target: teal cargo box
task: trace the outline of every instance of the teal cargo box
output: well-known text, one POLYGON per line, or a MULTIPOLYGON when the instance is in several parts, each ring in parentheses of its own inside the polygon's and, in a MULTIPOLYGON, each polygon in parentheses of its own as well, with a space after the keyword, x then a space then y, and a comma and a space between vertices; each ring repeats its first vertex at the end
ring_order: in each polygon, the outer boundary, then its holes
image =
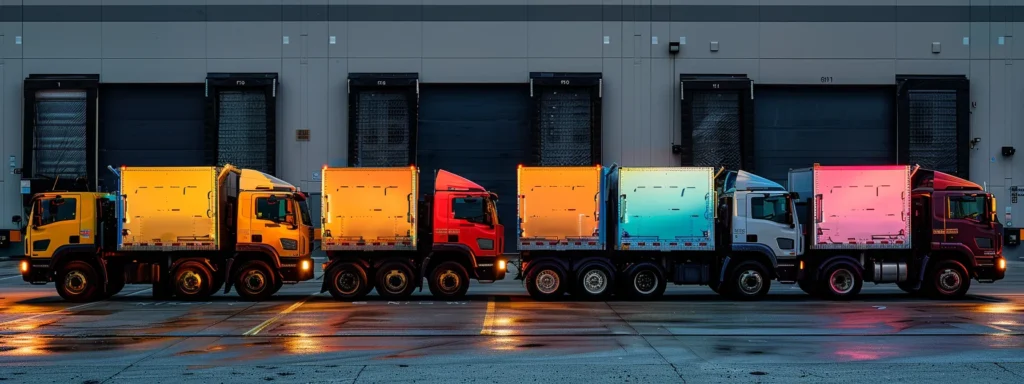
POLYGON ((622 167, 612 169, 608 185, 614 190, 608 196, 616 200, 618 218, 614 235, 614 249, 636 251, 715 251, 715 202, 714 169, 710 167, 622 167))

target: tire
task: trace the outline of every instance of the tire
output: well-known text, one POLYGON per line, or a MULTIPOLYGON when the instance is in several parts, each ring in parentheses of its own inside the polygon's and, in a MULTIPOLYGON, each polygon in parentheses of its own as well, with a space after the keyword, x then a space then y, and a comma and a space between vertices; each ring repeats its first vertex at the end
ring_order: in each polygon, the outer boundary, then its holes
POLYGON ((375 279, 375 287, 379 295, 384 298, 391 299, 403 299, 410 296, 416 287, 416 283, 413 271, 406 263, 400 262, 387 262, 377 269, 375 279))
POLYGON ((212 271, 200 262, 192 261, 186 261, 177 267, 172 274, 170 283, 174 296, 181 300, 188 301, 202 300, 208 298, 213 292, 213 282, 212 271))
POLYGON ((936 262, 930 269, 927 276, 926 281, 930 295, 939 299, 958 299, 964 297, 969 289, 971 284, 970 276, 965 268, 960 262, 952 260, 936 262))
POLYGON ((272 291, 271 295, 274 295, 278 293, 283 286, 283 281, 281 280, 277 280, 274 285, 272 291))
POLYGON ((586 300, 600 300, 609 297, 614 289, 615 285, 613 272, 603 265, 599 264, 593 264, 581 269, 577 276, 575 283, 574 295, 586 300))
POLYGON ((553 300, 562 296, 566 289, 566 274, 561 268, 551 263, 539 265, 535 267, 531 266, 524 281, 528 292, 535 300, 543 300, 541 301, 553 300))
POLYGON ((98 299, 102 299, 103 293, 102 283, 99 278, 99 275, 93 265, 84 261, 70 261, 59 268, 56 283, 56 287, 59 295, 65 300, 71 302, 90 302, 98 299))
POLYGON ((628 274, 626 280, 622 282, 623 291, 629 296, 635 299, 642 300, 654 299, 662 296, 666 288, 666 282, 664 275, 658 267, 649 263, 642 263, 632 269, 628 274))
POLYGON ((365 270, 361 266, 350 263, 341 263, 330 268, 326 274, 328 290, 336 300, 345 301, 351 301, 364 297, 370 288, 365 270))
POLYGON ((452 261, 448 261, 440 264, 433 268, 429 274, 428 289, 435 298, 450 300, 458 299, 464 297, 468 290, 470 282, 467 271, 461 264, 452 261))
POLYGON ((275 284, 275 278, 270 267, 265 262, 258 260, 251 260, 244 263, 238 268, 234 274, 234 286, 237 293, 243 300, 252 301, 261 301, 270 297, 273 292, 273 284, 275 284))
POLYGON ((837 300, 848 300, 853 298, 859 294, 863 284, 863 279, 862 274, 859 269, 850 264, 844 263, 838 263, 826 269, 824 274, 819 276, 818 285, 818 290, 821 295, 828 299, 837 300))
POLYGON ((760 263, 756 261, 744 261, 730 271, 730 279, 727 283, 726 287, 728 293, 731 298, 739 300, 758 300, 764 297, 770 289, 771 285, 771 279, 765 267, 760 263))

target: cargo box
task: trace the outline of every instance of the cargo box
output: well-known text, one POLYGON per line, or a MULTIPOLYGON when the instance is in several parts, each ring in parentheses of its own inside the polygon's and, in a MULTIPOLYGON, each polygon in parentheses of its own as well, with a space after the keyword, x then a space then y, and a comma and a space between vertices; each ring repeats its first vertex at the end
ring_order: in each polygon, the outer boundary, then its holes
POLYGON ((119 250, 150 251, 195 250, 219 250, 219 216, 218 203, 225 192, 221 190, 218 180, 219 167, 206 167, 122 167, 120 174, 120 216, 125 220, 118 224, 123 235, 118 245, 119 250))
POLYGON ((602 197, 604 169, 598 165, 591 167, 519 167, 518 175, 518 250, 595 250, 604 249, 604 232, 599 224, 605 207, 602 197))
POLYGON ((324 168, 322 176, 322 224, 321 229, 322 249, 326 251, 350 250, 363 251, 406 250, 416 250, 417 233, 418 171, 415 167, 395 167, 391 168, 324 168))
POLYGON ((811 196, 800 196, 801 200, 812 199, 811 209, 809 213, 811 244, 811 249, 908 249, 911 245, 910 210, 911 206, 910 166, 816 166, 809 169, 791 171, 790 183, 805 184, 808 176, 814 188, 811 196))
POLYGON ((616 250, 677 251, 712 251, 716 248, 714 240, 716 196, 714 181, 714 169, 710 167, 621 167, 612 172, 609 183, 614 185, 615 195, 608 197, 617 201, 617 222, 613 245, 616 250))

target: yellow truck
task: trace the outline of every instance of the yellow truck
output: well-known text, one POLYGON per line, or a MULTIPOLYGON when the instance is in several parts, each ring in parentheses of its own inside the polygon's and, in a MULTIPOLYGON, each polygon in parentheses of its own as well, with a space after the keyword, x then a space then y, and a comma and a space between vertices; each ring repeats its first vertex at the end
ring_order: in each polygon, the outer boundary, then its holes
POLYGON ((241 298, 249 300, 264 300, 278 291, 284 283, 295 283, 313 278, 312 251, 313 229, 305 194, 296 187, 265 173, 226 165, 222 167, 120 167, 119 174, 118 195, 93 192, 46 192, 33 196, 25 242, 25 254, 19 265, 24 281, 34 284, 55 283, 58 292, 65 300, 77 302, 93 301, 114 295, 127 284, 152 284, 153 296, 159 298, 175 297, 185 300, 203 299, 223 287, 226 294, 233 285, 241 298))

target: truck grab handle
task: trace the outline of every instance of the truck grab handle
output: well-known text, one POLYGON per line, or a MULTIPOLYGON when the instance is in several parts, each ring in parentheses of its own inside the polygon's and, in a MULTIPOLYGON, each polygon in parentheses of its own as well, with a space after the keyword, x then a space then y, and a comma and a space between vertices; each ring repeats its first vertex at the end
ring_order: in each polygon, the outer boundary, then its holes
POLYGON ((520 202, 520 218, 519 220, 520 224, 525 224, 527 220, 526 219, 527 215, 526 214, 526 195, 520 195, 516 196, 520 202))
POLYGON ((620 204, 620 213, 619 211, 620 219, 620 223, 627 223, 628 218, 627 213, 627 205, 626 194, 622 194, 619 196, 620 204))
POLYGON ((208 204, 207 217, 212 219, 213 215, 212 197, 213 191, 208 191, 208 204))
POLYGON ((596 192, 594 197, 595 203, 595 209, 594 214, 595 220, 600 220, 600 192, 596 192))
POLYGON ((823 207, 822 209, 823 195, 818 193, 815 197, 815 223, 823 223, 823 207))
POLYGON ((413 202, 412 198, 413 194, 409 193, 408 195, 407 193, 407 212, 406 219, 407 217, 407 222, 410 223, 413 221, 412 216, 412 202, 413 202))

